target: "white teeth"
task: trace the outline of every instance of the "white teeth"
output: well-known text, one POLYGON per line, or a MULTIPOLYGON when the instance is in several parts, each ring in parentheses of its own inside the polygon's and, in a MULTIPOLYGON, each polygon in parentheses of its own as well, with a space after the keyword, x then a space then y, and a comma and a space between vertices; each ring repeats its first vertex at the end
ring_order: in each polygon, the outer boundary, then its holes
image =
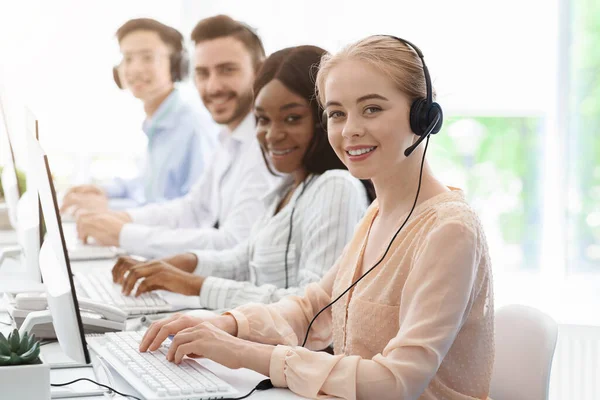
POLYGON ((368 153, 374 150, 376 148, 374 145, 374 147, 358 149, 354 150, 348 150, 347 153, 352 156, 357 156, 368 153))
POLYGON ((217 105, 221 105, 225 103, 229 100, 229 97, 220 97, 222 98, 213 99, 212 102, 217 105))
POLYGON ((289 153, 293 151, 295 149, 279 150, 275 150, 271 149, 271 153, 274 155, 284 155, 289 153))

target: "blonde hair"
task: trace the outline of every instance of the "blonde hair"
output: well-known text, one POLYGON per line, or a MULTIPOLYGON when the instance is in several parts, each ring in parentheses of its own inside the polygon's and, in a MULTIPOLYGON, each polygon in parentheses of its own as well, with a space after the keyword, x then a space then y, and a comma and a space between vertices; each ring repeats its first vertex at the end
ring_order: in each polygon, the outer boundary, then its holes
MULTIPOLYGON (((398 40, 388 36, 377 35, 371 36, 349 45, 334 55, 325 54, 322 59, 316 79, 316 90, 319 101, 324 105, 324 83, 331 70, 343 61, 352 59, 366 62, 389 77, 395 83, 396 87, 413 101, 419 98, 426 98, 427 94, 425 77, 421 60, 415 51, 410 47, 398 40)), ((435 100, 435 92, 432 87, 432 96, 435 100)))

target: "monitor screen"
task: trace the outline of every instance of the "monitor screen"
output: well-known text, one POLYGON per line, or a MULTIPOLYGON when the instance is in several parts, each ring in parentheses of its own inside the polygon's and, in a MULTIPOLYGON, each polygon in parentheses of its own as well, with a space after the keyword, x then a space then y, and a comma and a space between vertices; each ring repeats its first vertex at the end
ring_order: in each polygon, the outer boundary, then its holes
POLYGON ((27 139, 29 156, 33 158, 32 168, 33 178, 38 189, 47 232, 45 240, 40 252, 39 266, 46 288, 49 308, 53 319, 54 328, 61 347, 65 354, 77 362, 89 364, 90 358, 85 339, 82 321, 67 249, 61 223, 57 198, 47 157, 37 140, 32 137, 27 139))

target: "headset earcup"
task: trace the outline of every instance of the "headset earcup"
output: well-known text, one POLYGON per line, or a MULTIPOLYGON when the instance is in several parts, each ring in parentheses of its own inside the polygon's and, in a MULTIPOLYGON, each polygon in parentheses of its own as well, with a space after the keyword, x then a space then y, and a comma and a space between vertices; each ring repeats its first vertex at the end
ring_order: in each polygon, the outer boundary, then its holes
POLYGON ((443 113, 441 107, 438 103, 434 102, 428 107, 426 99, 418 99, 413 102, 410 112, 410 123, 411 129, 416 135, 421 136, 426 133, 428 127, 436 118, 439 114, 440 119, 430 134, 435 134, 439 132, 443 123, 443 113))
POLYGON ((180 52, 173 54, 170 60, 171 76, 173 82, 178 82, 182 81, 186 79, 189 73, 189 59, 187 53, 185 49, 180 52))
POLYGON ((440 117, 438 122, 435 126, 431 134, 435 134, 439 132, 441 130, 443 123, 443 112, 441 107, 437 102, 433 102, 430 107, 429 110, 427 118, 428 118, 428 125, 432 120, 433 122, 438 115, 440 117))
POLYGON ((319 120, 318 124, 323 131, 323 132, 327 133, 327 125, 328 119, 327 112, 324 110, 321 115, 320 122, 319 120))
POLYGON ((410 124, 411 129, 416 135, 421 136, 424 134, 427 127, 427 99, 416 99, 411 106, 409 118, 410 124))
POLYGON ((122 82, 121 84, 118 68, 118 66, 114 66, 113 69, 113 78, 115 82, 115 83, 119 89, 123 89, 122 82))

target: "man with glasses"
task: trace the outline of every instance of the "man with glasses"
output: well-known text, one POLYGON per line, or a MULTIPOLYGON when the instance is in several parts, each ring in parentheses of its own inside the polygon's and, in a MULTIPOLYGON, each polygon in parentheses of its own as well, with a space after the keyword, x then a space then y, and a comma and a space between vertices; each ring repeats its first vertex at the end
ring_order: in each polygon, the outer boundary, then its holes
POLYGON ((63 198, 62 212, 81 208, 94 211, 106 210, 109 206, 109 199, 120 199, 110 205, 135 206, 178 198, 186 194, 200 176, 215 148, 218 127, 207 114, 202 113, 184 101, 174 82, 183 81, 188 74, 189 64, 182 35, 176 30, 155 20, 143 18, 128 20, 116 33, 122 55, 121 63, 113 68, 113 75, 118 88, 127 89, 143 103, 146 116, 142 128, 148 139, 145 167, 139 177, 129 180, 117 178, 105 186, 83 185, 71 188, 63 198))

